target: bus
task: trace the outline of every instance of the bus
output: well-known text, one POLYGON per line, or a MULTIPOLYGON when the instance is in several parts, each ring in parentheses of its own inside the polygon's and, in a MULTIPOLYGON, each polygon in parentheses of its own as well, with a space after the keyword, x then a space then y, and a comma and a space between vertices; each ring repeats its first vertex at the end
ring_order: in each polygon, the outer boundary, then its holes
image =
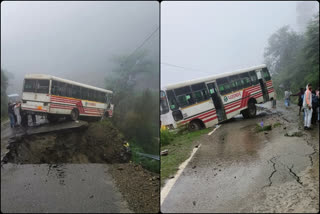
POLYGON ((113 112, 112 96, 113 92, 112 91, 92 86, 46 74, 26 74, 24 80, 23 87, 21 108, 24 114, 45 115, 50 123, 62 117, 67 117, 73 120, 78 120, 79 117, 89 117, 98 119, 102 117, 111 117, 113 112))
POLYGON ((190 130, 196 130, 211 127, 242 113, 244 118, 253 118, 256 114, 256 104, 270 101, 274 99, 274 91, 270 74, 265 64, 261 65, 226 73, 169 85, 163 88, 160 92, 160 109, 161 119, 160 123, 163 128, 174 129, 181 125, 187 125, 190 130))

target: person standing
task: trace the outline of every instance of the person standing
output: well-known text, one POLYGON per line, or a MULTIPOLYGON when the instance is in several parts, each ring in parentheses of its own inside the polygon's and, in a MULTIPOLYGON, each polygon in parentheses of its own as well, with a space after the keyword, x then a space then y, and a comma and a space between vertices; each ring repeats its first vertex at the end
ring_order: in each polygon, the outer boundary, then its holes
POLYGON ((298 102, 299 110, 299 114, 298 114, 300 117, 303 101, 302 96, 304 93, 304 88, 300 88, 300 91, 298 93, 290 95, 293 96, 298 96, 298 102))
POLYGON ((285 92, 285 103, 286 107, 290 106, 290 97, 292 93, 291 93, 289 89, 288 88, 285 92))
POLYGON ((312 92, 312 110, 313 108, 312 117, 311 124, 316 124, 317 120, 317 110, 319 102, 317 95, 316 97, 316 92, 314 89, 312 92))
POLYGON ((276 93, 274 90, 274 95, 272 104, 272 108, 276 108, 276 93))
POLYGON ((310 130, 311 128, 312 111, 312 92, 311 94, 312 89, 312 85, 310 83, 306 86, 306 90, 304 96, 303 103, 303 107, 305 112, 304 127, 305 130, 310 130))
POLYGON ((14 128, 15 124, 14 112, 13 107, 15 105, 10 102, 8 102, 8 115, 10 120, 10 124, 11 128, 14 128))
POLYGON ((21 126, 21 117, 20 113, 21 103, 19 102, 17 102, 14 107, 14 114, 16 115, 17 121, 16 119, 16 124, 19 126, 21 126))

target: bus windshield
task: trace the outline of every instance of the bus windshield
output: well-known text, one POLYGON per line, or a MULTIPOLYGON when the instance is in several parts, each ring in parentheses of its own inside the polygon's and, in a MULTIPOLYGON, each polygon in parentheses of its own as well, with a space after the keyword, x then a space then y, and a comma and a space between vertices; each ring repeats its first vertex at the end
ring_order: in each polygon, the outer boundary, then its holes
POLYGON ((169 106, 167 101, 166 96, 164 91, 159 92, 161 93, 160 96, 160 112, 161 116, 163 114, 165 114, 169 112, 169 106))
POLYGON ((45 80, 29 79, 25 79, 24 85, 23 92, 27 92, 42 93, 49 93, 49 80, 45 80))

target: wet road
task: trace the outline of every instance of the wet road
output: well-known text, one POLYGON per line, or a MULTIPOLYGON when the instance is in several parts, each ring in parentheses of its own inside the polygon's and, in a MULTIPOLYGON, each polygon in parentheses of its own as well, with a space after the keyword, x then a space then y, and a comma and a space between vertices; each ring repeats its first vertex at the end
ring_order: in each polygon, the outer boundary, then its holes
MULTIPOLYGON (((279 111, 272 114, 262 112, 256 118, 244 120, 240 117, 232 121, 225 123, 210 136, 206 135, 200 138, 201 146, 182 173, 161 205, 161 212, 255 212, 260 203, 265 202, 266 194, 261 194, 271 186, 276 186, 288 182, 292 182, 299 187, 302 186, 302 181, 298 174, 313 164, 309 156, 315 152, 313 147, 307 143, 306 138, 309 134, 303 137, 287 137, 283 135, 286 133, 292 133, 299 130, 298 124, 293 122, 297 118, 296 114, 283 109, 279 107, 279 111), (275 128, 269 132, 265 132, 255 133, 254 129, 257 123, 259 123, 263 120, 265 124, 279 122, 285 125, 275 128)), ((280 203, 272 205, 269 201, 271 206, 281 205, 281 199, 280 203)), ((272 209, 266 208, 265 213, 272 209)), ((313 141, 318 142, 319 137, 313 141)))
POLYGON ((8 212, 40 213, 51 212, 77 212, 81 213, 104 212, 112 213, 125 212, 130 212, 126 203, 119 192, 116 188, 111 176, 108 172, 108 165, 104 164, 80 164, 48 165, 44 164, 38 165, 24 164, 26 165, 4 164, 1 169, 1 212, 8 212))

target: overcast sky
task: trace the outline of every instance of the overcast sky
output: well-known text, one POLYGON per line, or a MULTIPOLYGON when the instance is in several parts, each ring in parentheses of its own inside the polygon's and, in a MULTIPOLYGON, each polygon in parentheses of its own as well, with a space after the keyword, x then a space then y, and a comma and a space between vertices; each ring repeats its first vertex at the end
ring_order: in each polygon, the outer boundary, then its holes
MULTIPOLYGON (((59 77, 71 79, 104 88, 104 78, 106 73, 111 70, 113 66, 112 56, 121 55, 127 56, 145 40, 159 25, 159 2, 109 2, 105 1, 81 2, 15 2, 1 2, 1 68, 13 73, 15 77, 13 84, 17 84, 16 88, 9 87, 8 93, 20 92, 24 73, 42 73, 55 75, 59 77)), ((159 57, 159 31, 140 49, 147 49, 150 57, 159 57)))
MULTIPOLYGON (((161 86, 165 85, 191 79, 253 66, 263 63, 263 55, 269 36, 282 26, 289 25, 296 30, 296 2, 270 2, 161 2, 161 86), (184 67, 189 69, 184 69, 167 65, 166 63, 184 67)), ((315 3, 318 8, 319 3, 315 3)))

